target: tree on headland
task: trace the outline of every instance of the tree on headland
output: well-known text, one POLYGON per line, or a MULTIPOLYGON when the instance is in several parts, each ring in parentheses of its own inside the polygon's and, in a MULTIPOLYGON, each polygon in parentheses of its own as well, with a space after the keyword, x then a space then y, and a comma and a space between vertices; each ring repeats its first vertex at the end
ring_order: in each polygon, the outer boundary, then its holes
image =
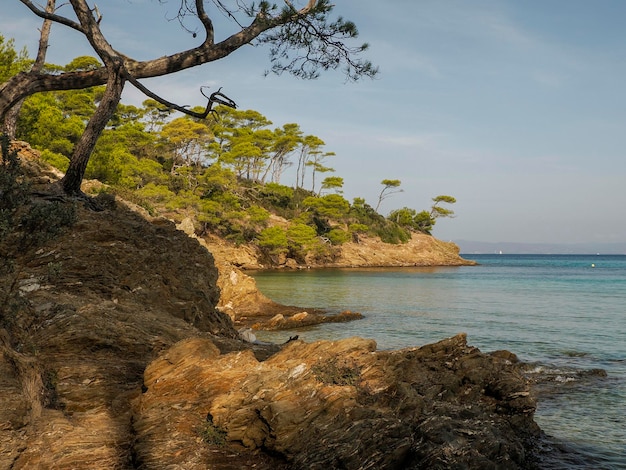
POLYGON ((294 123, 289 123, 280 128, 274 129, 274 141, 271 147, 271 152, 270 161, 262 181, 265 182, 265 176, 270 172, 272 183, 279 183, 283 172, 286 168, 292 164, 288 159, 288 155, 295 151, 300 142, 302 133, 298 124, 294 123))
MULTIPOLYGON (((310 160, 305 164, 311 167, 312 170, 311 175, 311 191, 315 193, 316 183, 316 175, 319 173, 335 172, 334 168, 323 165, 325 159, 337 155, 333 152, 315 152, 310 160)), ((324 182, 322 182, 322 186, 318 194, 324 189, 324 182)))
POLYGON ((380 182, 383 186, 383 189, 381 190, 375 210, 378 211, 379 207, 383 200, 391 196, 391 195, 404 191, 401 189, 397 189, 401 185, 401 181, 396 179, 395 180, 389 179, 385 179, 380 182))
MULTIPOLYGON (((296 171, 296 188, 303 188, 304 184, 307 167, 311 167, 311 162, 318 161, 318 156, 322 154, 322 147, 326 144, 319 137, 312 135, 308 135, 302 138, 298 151, 298 159, 296 171)), ((314 190, 314 181, 313 183, 313 192, 314 190)))
POLYGON ((342 193, 341 188, 343 188, 344 182, 344 178, 337 176, 329 176, 322 181, 320 190, 317 196, 320 196, 323 191, 328 190, 333 190, 338 193, 342 193))
MULTIPOLYGON (((64 191, 69 194, 80 194, 80 186, 90 157, 98 139, 116 110, 126 83, 129 82, 149 97, 164 106, 198 118, 204 118, 219 104, 235 107, 235 103, 219 91, 207 96, 208 101, 203 111, 195 111, 168 101, 147 88, 139 80, 173 73, 225 58, 246 44, 265 44, 270 46, 271 71, 278 74, 288 72, 299 78, 316 78, 321 71, 343 67, 346 76, 352 80, 376 75, 377 70, 369 61, 358 58, 359 54, 367 49, 367 44, 351 46, 351 40, 359 35, 354 23, 332 15, 333 5, 327 0, 309 0, 298 5, 287 0, 282 8, 265 1, 259 2, 238 1, 228 2, 215 1, 212 13, 220 12, 240 26, 239 30, 222 41, 215 42, 214 22, 203 0, 179 0, 178 19, 184 28, 189 20, 198 20, 204 29, 200 44, 194 48, 146 61, 140 61, 123 54, 108 41, 99 25, 108 21, 105 8, 91 8, 85 0, 68 0, 72 15, 63 15, 58 12, 69 4, 56 8, 52 0, 45 9, 30 0, 19 0, 35 15, 78 32, 83 35, 102 62, 102 66, 91 69, 57 73, 39 71, 19 72, 0 85, 0 126, 3 128, 8 112, 26 97, 39 92, 88 88, 99 85, 107 86, 81 137, 74 147, 67 172, 61 182, 64 191)), ((195 39, 197 33, 186 28, 195 39)))
POLYGON ((452 204, 456 203, 456 199, 454 197, 447 195, 440 195, 431 199, 434 203, 431 207, 430 213, 427 211, 423 211, 417 214, 414 220, 418 230, 430 235, 434 226, 438 218, 454 218, 454 211, 445 207, 440 206, 441 203, 452 204))
POLYGON ((454 218, 454 211, 444 207, 439 206, 440 203, 452 204, 456 203, 456 199, 454 197, 447 195, 440 195, 431 199, 434 203, 431 207, 431 216, 435 218, 445 217, 454 218))
POLYGON ((406 228, 428 234, 431 234, 432 229, 436 222, 437 218, 447 217, 454 218, 454 211, 445 207, 440 206, 441 203, 452 204, 457 203, 454 197, 446 195, 440 195, 432 198, 433 204, 430 211, 424 210, 419 213, 413 209, 406 207, 392 211, 387 218, 399 225, 406 228))

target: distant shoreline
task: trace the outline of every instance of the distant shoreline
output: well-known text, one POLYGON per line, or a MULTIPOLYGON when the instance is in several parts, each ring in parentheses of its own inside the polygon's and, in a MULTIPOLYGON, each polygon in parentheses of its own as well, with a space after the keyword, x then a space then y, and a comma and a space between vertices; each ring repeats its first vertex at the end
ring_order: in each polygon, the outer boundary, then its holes
POLYGON ((578 243, 574 244, 546 243, 501 242, 486 242, 463 240, 451 240, 460 247, 460 252, 463 256, 481 254, 516 254, 575 255, 626 255, 626 242, 608 243, 578 243))
POLYGON ((626 256, 626 253, 531 253, 527 252, 519 253, 509 252, 493 253, 476 252, 472 253, 460 253, 460 256, 465 259, 472 256, 541 256, 567 256, 586 257, 590 257, 615 256, 620 257, 626 256))

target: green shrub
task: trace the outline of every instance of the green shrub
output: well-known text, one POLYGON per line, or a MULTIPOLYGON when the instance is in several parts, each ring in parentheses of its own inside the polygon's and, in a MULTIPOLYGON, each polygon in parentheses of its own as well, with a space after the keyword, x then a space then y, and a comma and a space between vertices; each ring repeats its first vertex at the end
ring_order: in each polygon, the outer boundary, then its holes
POLYGON ((350 240, 350 234, 346 231, 342 229, 338 228, 333 228, 325 235, 330 241, 333 245, 340 245, 350 240))
POLYGON ((286 232, 287 239, 290 246, 295 247, 305 247, 309 245, 314 242, 317 236, 316 232, 314 228, 308 225, 301 223, 296 222, 289 226, 286 232))
POLYGON ((415 228, 414 221, 416 214, 416 210, 406 207, 392 211, 389 215, 388 219, 401 226, 408 228, 415 228))
POLYGON ((386 243, 395 244, 406 243, 411 238, 409 230, 404 229, 396 224, 391 222, 380 225, 374 229, 376 234, 382 241, 386 243))
POLYGON ((280 227, 275 226, 273 227, 268 227, 261 231, 257 238, 257 245, 272 255, 278 255, 282 253, 286 253, 288 250, 288 241, 286 231, 280 227))
POLYGON ((19 234, 17 245, 22 252, 40 246, 59 235, 64 228, 71 226, 75 223, 77 217, 75 204, 55 201, 51 202, 40 202, 31 204, 21 217, 19 225, 17 229, 19 234))
POLYGON ((361 223, 353 223, 349 225, 349 231, 355 233, 364 233, 368 231, 369 229, 370 228, 366 225, 361 223))
POLYGON ((270 217, 270 213, 266 210, 259 206, 253 205, 248 208, 246 212, 248 216, 251 223, 259 225, 264 225, 268 221, 270 217))
POLYGON ((426 234, 430 235, 434 224, 435 224, 435 220, 431 213, 425 210, 416 214, 414 218, 414 224, 416 229, 426 234))
POLYGON ((110 184, 115 184, 119 183, 123 175, 124 169, 124 165, 131 156, 125 148, 118 146, 113 147, 104 149, 97 147, 90 158, 85 173, 85 177, 91 179, 97 179, 102 182, 110 184))
POLYGON ((321 217, 326 217, 334 220, 341 221, 348 213, 350 209, 350 205, 348 201, 339 194, 330 194, 322 197, 307 197, 302 203, 303 207, 313 210, 315 214, 321 217))
POLYGON ((205 199, 201 199, 198 205, 199 212, 197 216, 199 222, 203 223, 205 231, 218 227, 222 220, 223 207, 220 203, 212 200, 205 199))
POLYGON ((287 229, 286 234, 290 256, 299 261, 303 261, 308 251, 314 249, 319 243, 316 231, 312 226, 297 222, 291 224, 287 229))
POLYGON ((167 210, 174 210, 197 207, 200 203, 200 198, 191 191, 183 190, 166 202, 165 206, 167 210))
POLYGON ((53 166, 61 171, 65 172, 69 165, 69 158, 62 154, 53 152, 47 149, 46 149, 41 152, 41 159, 46 162, 53 166))
POLYGON ((198 432, 203 442, 210 445, 224 446, 227 441, 227 432, 217 426, 213 424, 212 420, 207 420, 200 428, 198 432))
POLYGON ((143 198, 158 202, 166 202, 174 198, 175 194, 165 185, 158 185, 153 183, 149 183, 144 186, 136 191, 139 196, 143 198))
POLYGON ((283 208, 288 208, 294 197, 294 190, 287 186, 281 185, 277 183, 266 183, 261 189, 260 194, 264 201, 271 206, 275 206, 283 208))

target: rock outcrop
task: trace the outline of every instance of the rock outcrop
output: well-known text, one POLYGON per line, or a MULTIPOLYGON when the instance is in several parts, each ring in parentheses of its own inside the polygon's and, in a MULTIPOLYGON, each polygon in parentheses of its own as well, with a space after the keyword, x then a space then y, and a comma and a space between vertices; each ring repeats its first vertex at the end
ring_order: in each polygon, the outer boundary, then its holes
MULTIPOLYGON (((327 261, 321 264, 311 260, 305 266, 299 265, 292 259, 286 259, 284 264, 272 268, 322 268, 326 267, 343 268, 376 267, 452 266, 475 265, 474 261, 463 259, 459 253, 459 248, 456 244, 439 240, 429 235, 418 233, 413 233, 410 240, 403 244, 394 244, 384 243, 380 239, 364 235, 359 236, 359 242, 347 242, 336 248, 337 255, 333 261, 327 261)), ((214 237, 205 237, 204 240, 219 264, 223 262, 243 270, 268 269, 260 260, 261 254, 247 245, 238 246, 214 237)))
POLYGON ((140 466, 157 469, 165 461, 177 468, 203 468, 215 454, 233 453, 233 446, 239 455, 262 452, 275 457, 272 462, 254 467, 268 469, 283 465, 299 469, 524 468, 530 466, 526 445, 538 430, 532 419, 535 404, 525 380, 511 363, 467 346, 465 335, 459 335, 432 345, 397 351, 376 351, 375 341, 355 338, 332 342, 323 341, 309 344, 299 341, 292 342, 266 361, 260 363, 250 351, 221 355, 211 341, 197 338, 182 341, 163 353, 147 367, 144 380, 145 392, 135 401, 133 422, 136 434, 135 452, 140 466))
POLYGON ((413 233, 410 240, 406 243, 397 245, 385 243, 379 239, 365 236, 361 236, 358 244, 353 242, 342 245, 339 258, 332 263, 332 267, 399 267, 422 266, 451 266, 472 265, 477 264, 473 261, 466 260, 459 255, 459 248, 456 244, 439 240, 429 235, 418 233, 413 233))
POLYGON ((241 269, 242 258, 248 261, 243 265, 250 267, 255 261, 247 248, 243 247, 225 251, 218 248, 230 245, 213 237, 203 238, 196 236, 193 221, 188 217, 175 226, 189 237, 194 239, 213 255, 213 251, 220 252, 219 257, 214 261, 219 273, 217 285, 220 291, 220 296, 217 304, 217 308, 228 315, 234 323, 243 317, 260 315, 269 316, 285 311, 300 310, 295 307, 288 307, 280 305, 268 298, 259 291, 253 278, 244 273, 241 269), (228 258, 230 254, 234 258, 228 258))
POLYGON ((256 330, 272 331, 277 330, 291 330, 326 323, 340 323, 363 319, 362 313, 346 310, 337 314, 315 313, 310 313, 306 311, 301 311, 292 315, 278 314, 269 319, 255 317, 251 327, 256 330))

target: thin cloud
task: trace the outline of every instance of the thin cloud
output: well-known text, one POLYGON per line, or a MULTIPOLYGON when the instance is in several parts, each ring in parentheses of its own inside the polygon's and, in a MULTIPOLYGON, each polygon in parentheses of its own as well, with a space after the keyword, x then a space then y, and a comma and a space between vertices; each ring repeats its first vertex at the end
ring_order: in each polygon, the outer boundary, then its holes
POLYGON ((406 135, 402 136, 386 136, 374 137, 375 141, 388 145, 403 147, 416 148, 425 147, 430 145, 435 141, 435 137, 431 135, 406 135))

